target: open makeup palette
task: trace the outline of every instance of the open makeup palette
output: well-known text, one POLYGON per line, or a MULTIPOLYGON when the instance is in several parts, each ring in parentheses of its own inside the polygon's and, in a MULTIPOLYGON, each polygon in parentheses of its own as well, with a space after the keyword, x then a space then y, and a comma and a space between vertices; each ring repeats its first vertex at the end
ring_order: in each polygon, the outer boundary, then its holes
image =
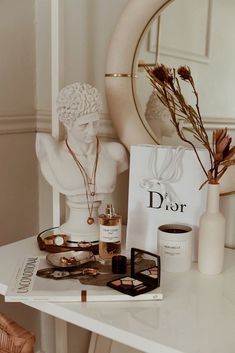
POLYGON ((160 286, 160 277, 161 271, 160 260, 160 256, 140 249, 132 248, 131 251, 131 276, 125 276, 111 281, 107 283, 108 286, 125 294, 132 296, 136 296, 150 291, 160 286))

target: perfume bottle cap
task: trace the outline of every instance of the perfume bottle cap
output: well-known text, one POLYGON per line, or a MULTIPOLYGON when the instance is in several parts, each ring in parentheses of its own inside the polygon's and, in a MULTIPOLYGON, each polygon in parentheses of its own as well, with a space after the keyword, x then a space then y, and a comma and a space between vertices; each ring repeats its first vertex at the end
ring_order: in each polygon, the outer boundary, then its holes
POLYGON ((127 260, 126 256, 120 255, 114 255, 112 258, 112 273, 117 274, 124 274, 126 273, 127 265, 127 260))
POLYGON ((111 205, 113 204, 108 204, 106 208, 106 216, 107 214, 110 218, 111 217, 115 214, 115 210, 113 206, 111 205))

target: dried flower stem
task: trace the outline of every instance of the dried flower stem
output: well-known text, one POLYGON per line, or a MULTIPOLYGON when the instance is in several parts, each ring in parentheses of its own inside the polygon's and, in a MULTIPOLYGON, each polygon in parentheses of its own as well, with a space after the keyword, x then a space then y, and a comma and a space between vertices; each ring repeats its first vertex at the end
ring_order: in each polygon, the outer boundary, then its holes
POLYGON ((208 136, 203 124, 202 118, 199 106, 199 98, 191 72, 189 67, 185 66, 179 68, 177 72, 180 78, 191 86, 193 94, 195 98, 195 109, 185 101, 182 91, 179 79, 176 74, 175 69, 170 69, 163 65, 158 65, 153 69, 146 65, 145 67, 151 83, 156 92, 158 97, 162 103, 166 106, 170 113, 172 123, 175 127, 177 133, 181 140, 187 143, 192 147, 203 170, 207 178, 206 182, 202 186, 207 182, 212 183, 217 183, 226 171, 228 167, 235 164, 235 161, 233 157, 235 153, 235 147, 230 149, 231 138, 227 135, 227 129, 218 129, 213 132, 213 136, 212 147, 210 144, 208 136), (207 172, 193 142, 185 136, 184 131, 191 133, 208 151, 210 162, 210 168, 207 172), (182 123, 186 123, 190 125, 190 127, 182 126, 182 123))

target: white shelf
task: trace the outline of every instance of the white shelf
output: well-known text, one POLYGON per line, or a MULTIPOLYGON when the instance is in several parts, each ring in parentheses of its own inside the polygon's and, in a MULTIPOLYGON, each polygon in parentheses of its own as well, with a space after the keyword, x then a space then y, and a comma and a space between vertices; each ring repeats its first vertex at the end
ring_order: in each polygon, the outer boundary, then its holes
MULTIPOLYGON (((195 264, 193 269, 186 273, 162 273, 162 284, 164 296, 164 300, 160 302, 134 302, 76 303, 50 303, 34 302, 25 304, 69 322, 142 351, 152 353, 219 353, 223 352, 234 353, 235 341, 234 329, 235 325, 235 250, 226 249, 224 272, 217 276, 206 276, 198 272, 195 264)), ((15 243, 0 247, 1 266, 0 271, 0 292, 4 295, 11 275, 19 258, 25 255, 34 255, 43 254, 37 247, 36 238, 32 237, 15 243)))

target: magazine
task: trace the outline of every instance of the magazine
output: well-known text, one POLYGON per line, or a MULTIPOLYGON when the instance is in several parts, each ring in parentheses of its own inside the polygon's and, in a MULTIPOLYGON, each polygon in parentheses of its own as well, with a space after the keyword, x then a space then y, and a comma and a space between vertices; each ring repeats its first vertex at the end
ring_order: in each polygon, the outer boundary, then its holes
POLYGON ((61 302, 84 302, 117 301, 163 300, 163 296, 160 287, 146 293, 133 297, 129 295, 121 293, 106 286, 85 285, 80 282, 78 278, 74 278, 60 279, 56 280, 52 278, 44 278, 37 275, 37 272, 43 269, 48 268, 56 272, 60 272, 55 268, 50 267, 47 262, 45 256, 30 256, 22 259, 8 287, 5 297, 6 302, 42 301, 61 302))

